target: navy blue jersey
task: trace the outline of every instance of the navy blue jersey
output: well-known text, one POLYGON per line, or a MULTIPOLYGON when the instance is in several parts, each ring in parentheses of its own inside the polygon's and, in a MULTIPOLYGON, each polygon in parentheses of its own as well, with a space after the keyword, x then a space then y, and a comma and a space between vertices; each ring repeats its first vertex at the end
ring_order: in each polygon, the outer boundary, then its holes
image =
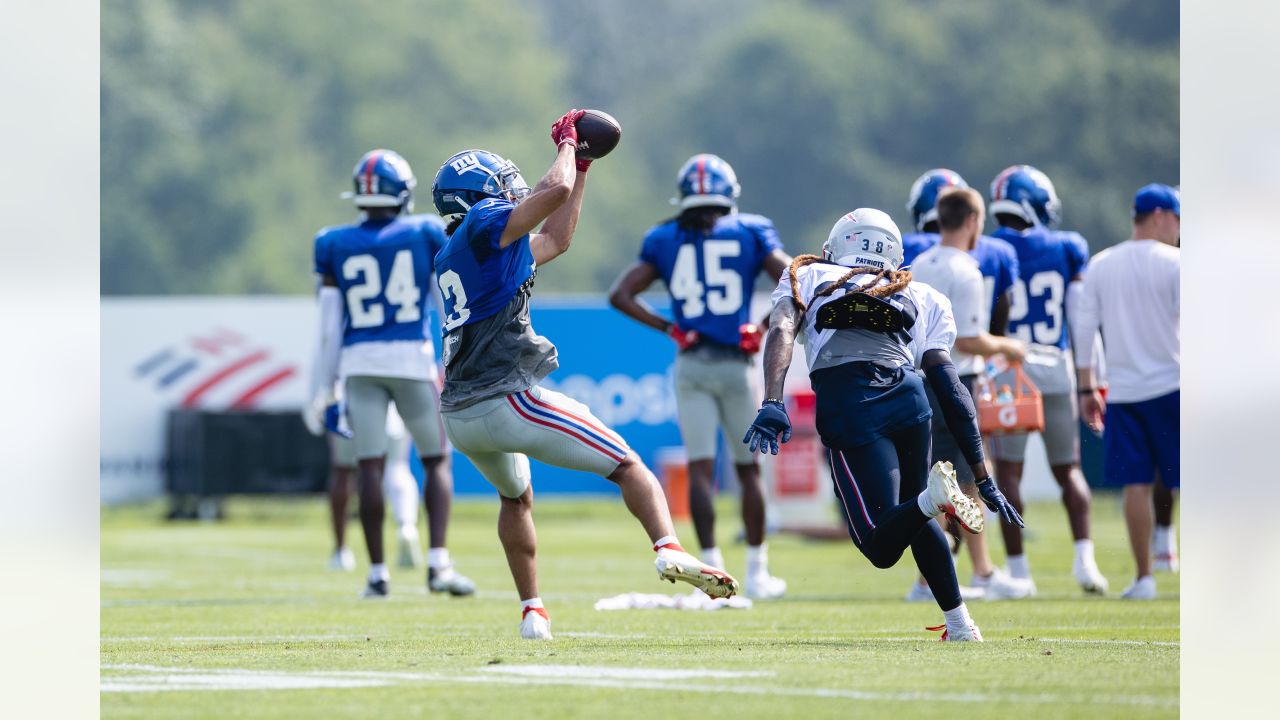
MULTIPOLYGON (((1010 288, 1018 277, 1018 264, 1016 252, 1007 242, 982 234, 970 254, 978 263, 980 271, 984 279, 984 295, 990 312, 994 312, 996 298, 1010 288)), ((904 252, 903 266, 909 266, 920 254, 940 243, 940 234, 918 232, 904 235, 902 239, 904 252)))
POLYGON ((763 216, 747 214, 730 214, 719 219, 709 235, 693 228, 683 228, 673 219, 651 228, 645 236, 639 258, 657 268, 672 298, 676 325, 685 330, 695 330, 703 337, 717 344, 737 346, 739 342, 739 326, 749 322, 750 300, 753 286, 767 256, 782 246, 772 222, 763 216))
POLYGON ((1019 266, 1016 252, 1013 247, 1003 240, 983 235, 978 238, 975 248, 969 254, 978 261, 980 271, 984 279, 984 292, 990 311, 994 313, 995 299, 1011 288, 1019 277, 1019 266))
POLYGON ((918 256, 940 242, 940 237, 938 233, 915 232, 902 235, 903 256, 902 267, 910 266, 918 256))
POLYGON ((1084 238, 1077 233, 1035 227, 1022 232, 1002 227, 995 231, 994 236, 1008 243, 1015 250, 1019 267, 1019 280, 1013 284, 1008 334, 1033 343, 1067 349, 1069 340, 1065 303, 1067 285, 1084 271, 1088 258, 1088 247, 1084 238))
POLYGON ((364 220, 355 224, 325 228, 317 234, 314 251, 316 273, 334 278, 345 300, 346 318, 343 339, 344 346, 370 341, 427 340, 428 303, 433 282, 434 258, 445 239, 443 221, 435 215, 410 215, 378 220, 364 220))
POLYGON ((445 309, 444 332, 491 317, 509 304, 524 283, 534 276, 536 268, 528 233, 505 248, 500 247, 500 241, 514 206, 510 201, 497 198, 486 198, 473 206, 459 226, 447 240, 435 259, 445 309))

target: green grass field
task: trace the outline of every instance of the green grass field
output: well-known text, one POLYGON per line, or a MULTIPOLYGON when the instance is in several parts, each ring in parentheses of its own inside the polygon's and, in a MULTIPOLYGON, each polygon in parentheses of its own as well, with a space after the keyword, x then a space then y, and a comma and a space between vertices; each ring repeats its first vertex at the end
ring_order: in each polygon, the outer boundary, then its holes
MULTIPOLYGON (((987 640, 984 644, 943 644, 922 628, 942 622, 937 605, 902 602, 914 574, 910 556, 888 572, 873 569, 848 542, 816 543, 780 535, 770 539, 771 565, 791 585, 787 599, 746 609, 704 612, 661 610, 595 611, 595 599, 624 592, 685 592, 656 578, 645 537, 618 501, 539 501, 541 589, 553 619, 554 642, 534 644, 518 639, 518 605, 495 534, 496 501, 458 502, 450 542, 455 561, 481 588, 475 598, 427 596, 421 572, 392 568, 392 598, 376 601, 357 600, 366 565, 347 575, 325 570, 330 548, 323 500, 238 500, 228 504, 229 520, 216 524, 167 524, 156 507, 105 510, 102 519, 101 716, 113 718, 455 718, 853 717, 957 717, 1176 717, 1179 711, 1179 609, 1177 576, 1160 574, 1161 600, 1130 604, 1114 597, 1130 580, 1131 565, 1116 496, 1100 495, 1095 499, 1094 530, 1100 565, 1114 587, 1111 598, 1084 598, 1070 577, 1071 550, 1064 512, 1054 503, 1030 507, 1029 553, 1040 591, 1036 599, 970 605, 987 640)), ((721 536, 728 537, 738 526, 733 502, 721 505, 721 536)), ((743 546, 723 541, 730 572, 742 572, 743 546)), ((351 523, 353 547, 362 556, 358 523, 351 523)), ((687 524, 680 536, 694 543, 687 524)))

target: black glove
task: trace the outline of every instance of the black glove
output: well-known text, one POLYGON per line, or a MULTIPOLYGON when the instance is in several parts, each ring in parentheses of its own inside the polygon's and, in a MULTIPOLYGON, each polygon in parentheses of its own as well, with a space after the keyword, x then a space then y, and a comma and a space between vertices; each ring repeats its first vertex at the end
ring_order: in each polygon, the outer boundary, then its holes
POLYGON ((783 404, 777 401, 765 401, 762 406, 755 420, 744 436, 743 442, 749 445, 750 451, 769 452, 774 455, 779 454, 779 446, 789 441, 792 433, 790 420, 783 404))
POLYGON ((1000 515, 1006 523, 1024 528, 1025 524, 1023 519, 1018 512, 1008 501, 998 488, 995 482, 988 476, 977 481, 977 487, 981 498, 986 506, 992 511, 1000 515))

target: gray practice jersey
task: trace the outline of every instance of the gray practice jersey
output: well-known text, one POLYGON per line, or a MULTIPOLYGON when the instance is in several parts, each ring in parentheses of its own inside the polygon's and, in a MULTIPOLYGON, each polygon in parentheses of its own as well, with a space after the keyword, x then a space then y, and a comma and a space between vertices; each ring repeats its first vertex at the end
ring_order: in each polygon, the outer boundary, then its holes
POLYGON ((441 398, 442 411, 459 410, 484 400, 527 390, 558 368, 557 350, 551 342, 533 331, 529 315, 530 291, 523 287, 500 312, 481 321, 459 327, 447 334, 444 339, 442 357, 446 368, 444 388, 441 398))

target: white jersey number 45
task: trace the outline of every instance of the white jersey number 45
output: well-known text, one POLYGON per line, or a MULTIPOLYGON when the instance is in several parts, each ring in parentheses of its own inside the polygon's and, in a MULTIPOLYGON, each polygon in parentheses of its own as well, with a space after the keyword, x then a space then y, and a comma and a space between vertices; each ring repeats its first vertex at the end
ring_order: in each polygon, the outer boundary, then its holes
POLYGON ((705 284, 698 279, 696 245, 683 244, 677 253, 669 287, 671 296, 682 303, 682 316, 687 319, 699 317, 709 310, 713 315, 726 315, 736 313, 741 307, 743 302, 742 279, 739 272, 722 266, 723 259, 740 256, 741 248, 737 242, 726 240, 708 240, 702 244, 705 284))

